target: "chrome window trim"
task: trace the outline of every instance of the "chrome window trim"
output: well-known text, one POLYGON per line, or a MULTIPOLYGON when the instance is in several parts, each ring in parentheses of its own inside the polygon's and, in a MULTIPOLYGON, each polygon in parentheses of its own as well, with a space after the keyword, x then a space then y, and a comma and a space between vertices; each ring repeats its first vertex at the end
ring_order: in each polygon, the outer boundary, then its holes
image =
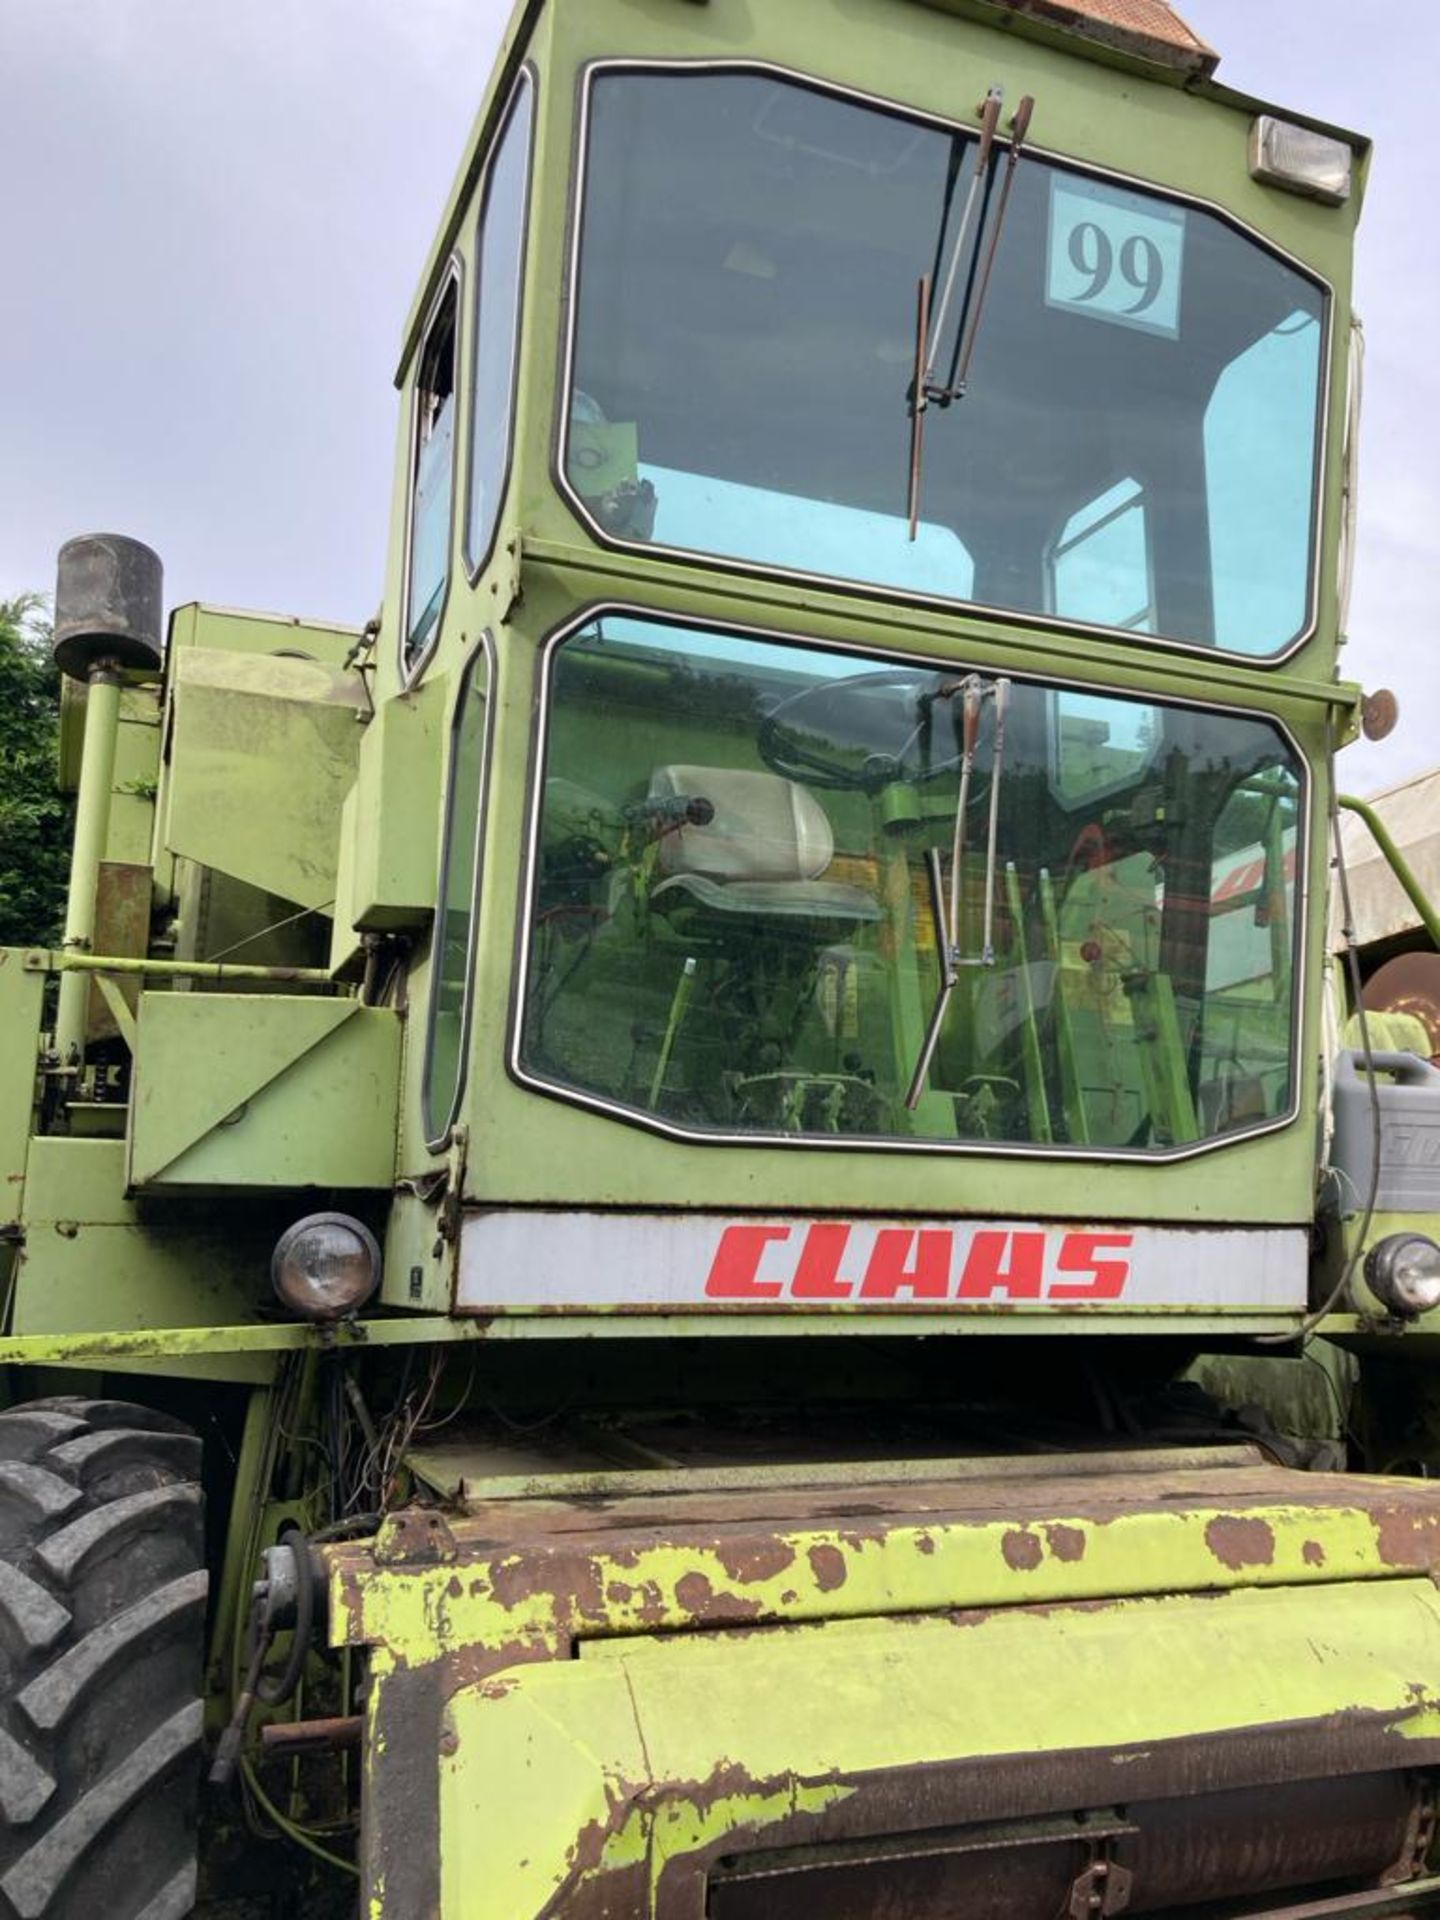
POLYGON ((436 651, 454 579, 454 540, 459 489, 457 485, 460 444, 460 406, 467 331, 464 310, 464 265, 459 251, 452 253, 426 315, 408 384, 407 480, 397 646, 400 687, 403 692, 416 684, 436 651), (418 396, 420 375, 432 329, 452 289, 455 297, 455 356, 454 375, 456 428, 452 459, 450 511, 447 533, 447 565, 445 589, 427 642, 412 662, 406 662, 408 630, 419 426, 418 396))
POLYGON ((440 826, 442 838, 437 879, 436 909, 432 922, 431 960, 420 1093, 420 1117, 428 1148, 436 1154, 445 1150, 450 1142, 467 1086, 475 995, 475 974, 481 906, 481 889, 497 701, 498 653, 491 630, 486 628, 461 666, 447 734, 449 749, 440 826), (434 962, 451 863, 453 840, 452 802, 457 739, 473 674, 482 658, 486 665, 486 703, 472 869, 472 904, 466 949, 464 994, 458 1052, 459 1067, 454 1093, 443 1127, 432 1137, 428 1130, 437 1000, 434 962))
POLYGON ((795 630, 681 614, 631 600, 593 601, 552 631, 538 647, 531 778, 519 890, 507 1065, 511 1077, 523 1087, 686 1144, 868 1153, 881 1152, 1108 1164, 1119 1160, 1128 1167, 1173 1164, 1286 1130, 1300 1118, 1304 1074, 1305 1008, 1301 990, 1310 935, 1313 772, 1302 746, 1284 719, 1274 713, 1212 700, 1138 694, 1134 689, 1007 668, 1011 680, 1047 691, 1074 691, 1235 717, 1270 726, 1292 754, 1298 776, 1295 881, 1295 939, 1291 994, 1292 1100, 1285 1113, 1256 1125, 1166 1150, 1042 1146, 1028 1143, 906 1140, 862 1135, 840 1137, 690 1129, 534 1072, 522 1062, 523 1019, 528 987, 531 924, 539 878, 539 843, 547 762, 554 658, 562 646, 578 632, 609 615, 646 620, 662 625, 850 655, 876 662, 955 671, 955 657, 822 638, 795 630))
POLYGON ((529 228, 533 197, 539 97, 538 73, 532 61, 523 63, 505 103, 476 191, 478 205, 472 232, 475 288, 470 319, 471 342, 465 440, 464 512, 461 522, 460 557, 467 584, 473 588, 493 556, 513 474, 519 377, 530 250, 529 228), (521 216, 521 237, 510 347, 510 373, 504 461, 494 523, 485 553, 473 563, 469 553, 475 465, 475 411, 478 389, 475 373, 480 342, 479 307, 484 295, 481 267, 482 230, 488 206, 495 160, 523 96, 528 94, 530 112, 521 216))
MULTIPOLYGON (((774 566, 693 549, 618 538, 600 527, 568 481, 569 397, 573 387, 580 274, 588 180, 591 104, 595 81, 606 74, 655 72, 760 74, 926 124, 945 133, 974 133, 972 126, 890 98, 763 60, 619 58, 588 61, 580 71, 569 219, 571 228, 561 309, 560 379, 552 444, 552 480, 582 529, 603 549, 653 558, 657 556, 753 579, 778 579, 801 585, 827 584, 859 598, 901 603, 1014 626, 1137 644, 1136 636, 1122 629, 1081 622, 1062 622, 1045 612, 1019 611, 836 576, 774 566)), ((1145 635, 1139 645, 1264 670, 1280 667, 1308 646, 1318 634, 1323 552, 1327 528, 1326 477, 1334 383, 1337 297, 1334 284, 1307 262, 1216 201, 1103 166, 1027 141, 1025 153, 1066 170, 1213 215, 1299 274, 1323 294, 1322 376, 1317 380, 1318 418, 1312 490, 1311 553, 1304 628, 1284 649, 1258 656, 1158 635, 1145 635)))

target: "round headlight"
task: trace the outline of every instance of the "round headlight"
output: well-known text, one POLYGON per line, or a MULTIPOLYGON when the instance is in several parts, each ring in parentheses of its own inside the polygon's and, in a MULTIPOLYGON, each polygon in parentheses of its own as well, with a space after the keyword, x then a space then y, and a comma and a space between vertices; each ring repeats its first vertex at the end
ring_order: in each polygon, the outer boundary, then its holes
POLYGON ((1425 1236, 1411 1233, 1390 1235, 1377 1244, 1366 1256, 1365 1277, 1371 1290, 1387 1309, 1408 1319, 1440 1306, 1440 1246, 1425 1236))
POLYGON ((355 1312, 371 1297, 379 1282, 381 1269, 380 1250, 374 1236, 360 1221, 340 1213, 320 1213, 299 1220, 282 1235, 272 1256, 271 1273, 273 1286, 283 1305, 302 1318, 322 1322, 336 1321, 355 1312))

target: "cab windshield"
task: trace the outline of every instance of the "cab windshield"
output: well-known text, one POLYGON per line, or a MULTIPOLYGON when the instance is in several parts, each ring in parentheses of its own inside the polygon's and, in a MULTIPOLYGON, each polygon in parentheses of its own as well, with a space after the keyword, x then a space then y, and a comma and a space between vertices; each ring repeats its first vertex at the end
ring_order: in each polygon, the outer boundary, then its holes
MULTIPOLYGON (((977 137, 755 70, 601 70, 590 81, 565 468, 574 502, 603 536, 1262 657, 1284 652, 1310 628, 1326 298, 1319 284, 1218 214, 1023 153, 1000 232, 1005 145, 996 145, 955 282, 958 296, 934 352, 943 377, 963 327, 976 325, 964 397, 927 413, 919 523, 912 540, 907 507, 919 276, 942 282, 975 166, 977 137), (994 244, 994 266, 982 309, 978 268, 994 244)), ((1045 139, 1045 99, 1039 100, 1032 134, 1045 139)))
POLYGON ((896 661, 610 613, 552 649, 517 1066, 531 1080, 675 1132, 925 1144, 999 1143, 1078 1150, 1174 1152, 1282 1121, 1294 1107, 1293 1009, 1300 772, 1278 730, 1254 718, 998 679, 956 667, 896 661))

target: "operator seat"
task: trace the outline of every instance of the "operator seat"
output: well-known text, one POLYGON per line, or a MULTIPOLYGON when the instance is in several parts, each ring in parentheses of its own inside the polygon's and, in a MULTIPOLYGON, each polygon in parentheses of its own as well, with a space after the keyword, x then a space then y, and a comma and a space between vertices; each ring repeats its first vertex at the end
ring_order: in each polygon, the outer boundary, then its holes
POLYGON ((795 930, 829 935, 838 927, 881 920, 883 910, 873 893, 840 880, 824 878, 836 852, 830 821, 814 797, 802 786, 776 773, 673 764, 654 771, 648 797, 659 804, 688 799, 706 801, 714 811, 702 825, 687 820, 663 834, 657 849, 656 870, 659 878, 650 895, 652 907, 669 912, 681 908, 699 909, 703 914, 756 921, 797 923, 795 930))

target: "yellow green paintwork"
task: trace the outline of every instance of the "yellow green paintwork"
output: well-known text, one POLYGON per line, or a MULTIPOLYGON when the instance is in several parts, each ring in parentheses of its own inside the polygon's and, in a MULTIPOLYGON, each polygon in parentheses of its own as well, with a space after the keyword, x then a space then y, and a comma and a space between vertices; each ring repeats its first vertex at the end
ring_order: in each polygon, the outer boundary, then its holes
POLYGON ((356 674, 305 659, 194 648, 176 654, 170 692, 171 750, 160 824, 165 846, 177 856, 236 878, 304 907, 326 910, 336 901, 339 809, 354 780, 367 696, 356 674))
MULTIPOLYGON (((149 1221, 125 1191, 123 1140, 56 1138, 31 1143, 26 1184, 26 1237, 17 1273, 10 1324, 19 1349, 10 1356, 15 1363, 31 1358, 24 1341, 35 1338, 34 1364, 58 1364, 67 1344, 89 1348, 119 1370, 154 1371, 155 1358, 125 1353, 125 1336, 146 1335, 151 1328, 222 1327, 242 1323, 267 1303, 265 1265, 270 1249, 263 1231, 218 1220, 209 1228, 149 1221)), ((205 1377, 251 1381, 268 1377, 270 1360, 215 1341, 202 1353, 189 1353, 177 1366, 205 1377)))
POLYGON ((20 1217, 26 1163, 33 1122, 35 1038, 39 1023, 43 985, 42 978, 23 969, 20 950, 0 949, 0 1062, 4 1062, 0 1075, 0 1226, 9 1225, 20 1217))
MULTIPOLYGON (((1096 1746, 1136 1760, 1161 1743, 1277 1725, 1294 1728, 1347 1714, 1380 1716, 1398 1742, 1440 1733, 1440 1699, 1417 1677, 1440 1661, 1440 1599, 1427 1579, 1332 1587, 1320 1609, 1315 1593, 1292 1589, 1123 1601, 1109 1608, 1002 1609, 978 1616, 830 1623, 786 1633, 604 1641, 575 1660, 532 1665, 462 1689, 447 1707, 440 1771, 441 1920, 530 1920, 592 1881, 641 1860, 650 1901, 623 1909, 638 1920, 653 1914, 661 1877, 719 1838, 732 1843, 796 1814, 820 1838, 826 1811, 855 1793, 855 1777, 968 1759, 1096 1746)), ((371 1899, 372 1920, 391 1920, 381 1887, 371 1899)))
POLYGON ((396 1108, 401 1024, 393 1010, 364 1007, 354 998, 148 993, 141 996, 135 1077, 128 1140, 128 1180, 135 1186, 187 1189, 233 1186, 256 1188, 387 1188, 394 1177, 393 1138, 379 1121, 396 1108), (202 1075, 189 1070, 203 1056, 207 1068, 202 1075))
MULTIPOLYGON (((1066 1512, 1063 1481, 1050 1487, 1053 1505, 1030 1524, 1013 1518, 935 1525, 894 1517, 874 1539, 848 1528, 776 1527, 775 1536, 792 1556, 779 1572, 743 1583, 744 1596, 770 1620, 796 1622, 932 1611, 954 1606, 992 1607, 1222 1589, 1236 1585, 1299 1586, 1392 1576, 1372 1515, 1359 1508, 1201 1502, 1171 1511, 1132 1509, 1095 1521, 1066 1512), (1215 1550, 1216 1528, 1238 1518, 1271 1530, 1264 1557, 1230 1568, 1215 1550)), ((500 1555, 427 1567, 345 1568, 338 1574, 331 1625, 335 1643, 380 1645, 399 1664, 421 1664, 460 1647, 520 1643, 557 1653, 564 1635, 587 1632, 609 1636, 694 1626, 699 1581, 712 1593, 734 1592, 737 1582, 718 1548, 650 1544, 629 1539, 614 1559, 599 1550, 590 1559, 585 1588, 604 1597, 592 1614, 557 1607, 553 1595, 543 1590, 507 1600, 526 1569, 500 1555)))
POLYGON ((380 931, 423 927, 435 911, 443 726, 448 706, 448 682, 441 674, 383 703, 362 735, 356 784, 341 829, 344 914, 336 907, 336 939, 344 931, 380 931), (360 796, 374 792, 391 796, 379 811, 358 810, 360 796))

